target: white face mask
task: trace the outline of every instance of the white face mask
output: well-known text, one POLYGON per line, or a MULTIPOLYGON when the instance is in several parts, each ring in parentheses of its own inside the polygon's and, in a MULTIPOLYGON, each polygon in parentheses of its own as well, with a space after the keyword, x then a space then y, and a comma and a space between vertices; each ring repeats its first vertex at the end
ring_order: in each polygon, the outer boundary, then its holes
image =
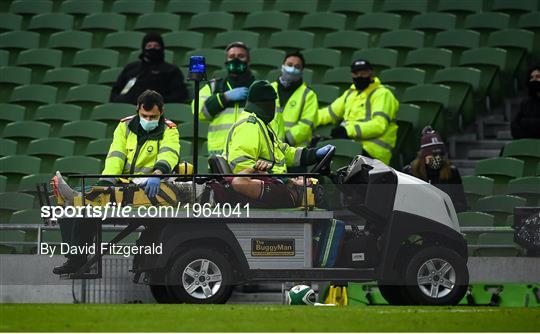
POLYGON ((302 79, 303 73, 303 71, 292 66, 290 66, 282 65, 282 66, 281 70, 282 74, 279 79, 280 79, 281 84, 286 87, 290 86, 293 83, 298 81, 302 79))

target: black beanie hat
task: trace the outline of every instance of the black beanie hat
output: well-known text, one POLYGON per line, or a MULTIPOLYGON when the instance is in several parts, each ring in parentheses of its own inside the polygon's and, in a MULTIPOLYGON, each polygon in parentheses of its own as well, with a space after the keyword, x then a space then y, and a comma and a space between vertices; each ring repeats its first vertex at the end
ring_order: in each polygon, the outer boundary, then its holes
POLYGON ((164 49, 165 47, 163 40, 160 34, 154 32, 150 32, 145 35, 142 41, 142 43, 141 48, 144 50, 147 43, 152 41, 157 42, 161 45, 161 49, 164 49))

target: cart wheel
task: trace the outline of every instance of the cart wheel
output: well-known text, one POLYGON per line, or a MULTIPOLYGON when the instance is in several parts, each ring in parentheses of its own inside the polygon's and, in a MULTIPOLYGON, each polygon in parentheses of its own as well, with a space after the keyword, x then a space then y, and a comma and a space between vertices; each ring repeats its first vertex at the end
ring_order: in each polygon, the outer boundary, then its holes
POLYGON ((207 249, 194 249, 179 255, 174 261, 167 276, 168 290, 174 297, 177 301, 181 302, 199 304, 218 304, 225 303, 229 298, 232 292, 232 281, 231 264, 223 255, 213 250, 207 249))
POLYGON ((151 293, 154 298, 158 303, 167 304, 174 303, 175 299, 171 297, 171 296, 167 290, 166 286, 160 285, 149 285, 151 293))
POLYGON ((410 298, 407 294, 406 287, 402 285, 391 285, 383 284, 379 283, 378 288, 384 298, 389 304, 394 305, 406 305, 410 304, 410 298))
POLYGON ((406 284, 406 293, 414 304, 427 305, 457 305, 466 294, 469 278, 466 262, 461 256, 454 251, 450 249, 442 247, 433 246, 422 249, 412 257, 407 265, 405 272, 406 284))

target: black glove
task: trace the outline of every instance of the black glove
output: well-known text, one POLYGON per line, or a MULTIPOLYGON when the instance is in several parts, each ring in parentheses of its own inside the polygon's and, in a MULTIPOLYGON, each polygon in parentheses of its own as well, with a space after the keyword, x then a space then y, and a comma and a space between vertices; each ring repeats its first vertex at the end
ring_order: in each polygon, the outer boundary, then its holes
POLYGON ((331 131, 331 137, 337 139, 347 139, 350 137, 348 137, 346 129, 342 126, 335 126, 331 131))

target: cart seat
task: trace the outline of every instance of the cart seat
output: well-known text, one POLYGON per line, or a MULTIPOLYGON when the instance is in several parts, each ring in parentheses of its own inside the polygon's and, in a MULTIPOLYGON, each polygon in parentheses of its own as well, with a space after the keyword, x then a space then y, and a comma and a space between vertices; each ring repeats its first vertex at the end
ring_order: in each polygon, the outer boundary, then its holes
POLYGON ((217 155, 211 155, 208 160, 209 162, 210 168, 212 173, 217 174, 231 174, 233 173, 229 165, 225 159, 221 156, 217 155))

